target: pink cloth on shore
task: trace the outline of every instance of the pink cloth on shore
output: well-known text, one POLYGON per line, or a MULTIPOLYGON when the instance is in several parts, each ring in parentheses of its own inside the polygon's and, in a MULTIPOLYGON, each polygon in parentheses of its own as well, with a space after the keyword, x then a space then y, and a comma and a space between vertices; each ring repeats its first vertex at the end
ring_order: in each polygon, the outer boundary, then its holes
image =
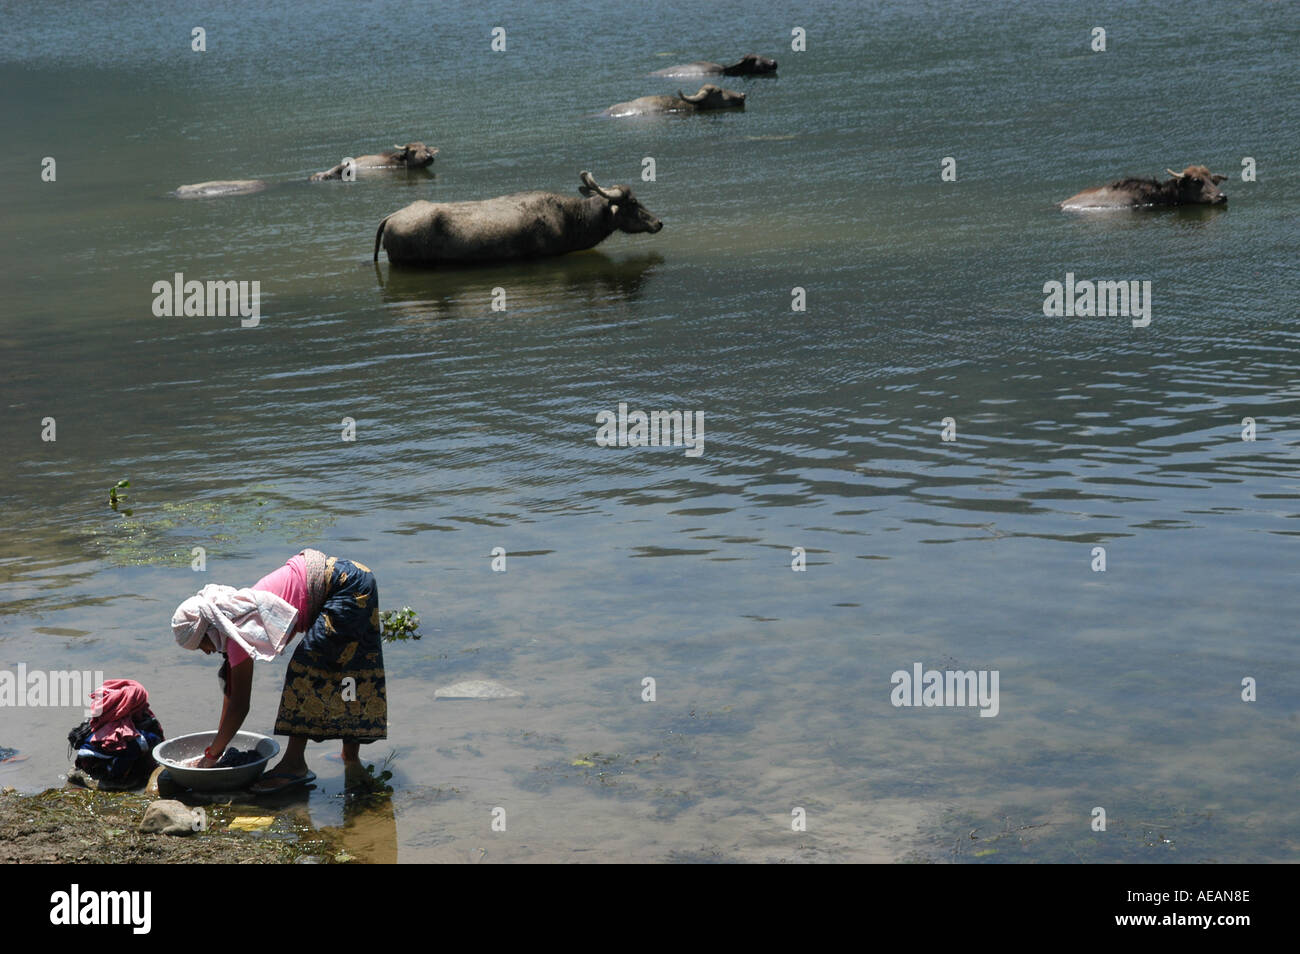
POLYGON ((138 734, 132 718, 134 713, 148 704, 148 694, 142 685, 132 680, 115 679, 107 680, 90 695, 93 716, 91 720, 92 735, 88 739, 107 750, 115 750, 123 747, 138 734))

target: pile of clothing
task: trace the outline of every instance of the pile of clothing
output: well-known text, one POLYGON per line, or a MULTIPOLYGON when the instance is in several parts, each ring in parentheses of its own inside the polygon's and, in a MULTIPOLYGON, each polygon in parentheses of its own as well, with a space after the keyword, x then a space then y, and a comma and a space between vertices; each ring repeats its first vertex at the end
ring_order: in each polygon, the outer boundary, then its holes
POLYGON ((148 706, 148 695, 143 686, 132 680, 106 680, 90 697, 94 716, 71 731, 68 736, 70 758, 75 751, 75 765, 87 775, 101 781, 123 782, 144 781, 154 767, 153 749, 165 739, 162 727, 148 706))

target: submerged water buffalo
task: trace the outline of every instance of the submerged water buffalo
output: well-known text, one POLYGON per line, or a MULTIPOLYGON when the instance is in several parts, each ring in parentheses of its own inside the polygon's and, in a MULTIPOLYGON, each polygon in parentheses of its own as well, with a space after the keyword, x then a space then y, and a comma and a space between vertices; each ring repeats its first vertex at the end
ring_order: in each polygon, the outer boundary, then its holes
POLYGON ((1188 166, 1182 173, 1166 170, 1172 178, 1162 182, 1152 178, 1127 178, 1114 181, 1104 186, 1087 189, 1059 203, 1059 207, 1064 210, 1106 209, 1190 205, 1217 205, 1226 203, 1228 197, 1216 187, 1228 177, 1221 174, 1212 174, 1206 166, 1188 166))
POLYGON ((695 94, 688 96, 679 90, 675 96, 669 95, 644 96, 634 100, 614 105, 604 111, 604 115, 615 117, 662 113, 689 112, 718 109, 743 108, 745 104, 745 94, 723 89, 713 84, 705 84, 695 94))
MULTIPOLYGON (((365 155, 353 158, 354 168, 358 170, 379 168, 386 169, 422 169, 432 164, 439 150, 428 146, 421 142, 412 142, 404 146, 396 145, 391 149, 379 154, 365 155)), ((310 182, 342 178, 345 165, 341 162, 329 170, 311 175, 310 182)))
POLYGON ((473 264, 552 256, 594 247, 616 230, 631 233, 657 233, 664 225, 639 204, 628 185, 601 188, 587 171, 580 172, 582 197, 541 191, 516 193, 482 201, 438 203, 419 200, 382 219, 375 235, 374 258, 377 262, 381 242, 392 264, 473 264))
POLYGON ((172 194, 179 198, 207 198, 249 194, 261 191, 269 185, 263 180, 215 180, 201 183, 180 186, 172 194))
POLYGON ((705 61, 697 61, 686 64, 681 64, 652 72, 650 76, 671 77, 710 75, 742 76, 775 74, 778 63, 773 59, 753 53, 748 53, 735 63, 725 66, 721 64, 705 61))

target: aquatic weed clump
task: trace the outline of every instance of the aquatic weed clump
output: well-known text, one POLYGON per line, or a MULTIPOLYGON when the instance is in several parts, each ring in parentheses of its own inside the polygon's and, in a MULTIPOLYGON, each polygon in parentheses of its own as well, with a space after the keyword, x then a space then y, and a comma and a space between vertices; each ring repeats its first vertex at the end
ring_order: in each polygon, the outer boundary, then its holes
MULTIPOLYGON (((108 493, 108 502, 110 506, 115 512, 119 511, 119 504, 127 499, 128 494, 120 492, 131 485, 128 479, 121 479, 111 486, 108 493)), ((121 512, 128 516, 132 516, 132 510, 124 508, 121 512)))
POLYGON ((380 611, 382 637, 387 641, 402 641, 410 639, 419 640, 422 635, 417 631, 420 624, 420 619, 417 613, 409 606, 405 606, 400 610, 380 611))
POLYGON ((349 773, 347 785, 343 795, 351 804, 366 803, 388 798, 393 794, 393 788, 389 783, 394 775, 390 769, 398 754, 393 749, 380 765, 378 774, 374 764, 366 764, 363 771, 349 773))

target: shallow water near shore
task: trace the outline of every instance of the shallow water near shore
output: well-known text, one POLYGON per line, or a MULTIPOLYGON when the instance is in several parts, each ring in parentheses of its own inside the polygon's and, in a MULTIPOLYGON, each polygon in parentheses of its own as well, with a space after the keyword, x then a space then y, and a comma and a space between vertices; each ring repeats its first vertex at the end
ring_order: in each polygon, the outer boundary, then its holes
MULTIPOLYGON (((411 861, 1298 861, 1295 734, 1300 698, 1293 605, 1300 491, 1298 28, 1286 4, 1183 4, 1179 21, 1139 4, 1082 16, 1070 3, 763 6, 635 3, 370 8, 328 1, 275 8, 215 3, 197 14, 92 3, 0 4, 0 112, 11 148, 0 154, 0 448, 0 669, 76 669, 141 680, 169 736, 212 729, 221 709, 215 661, 176 649, 167 625, 174 607, 208 581, 246 586, 307 545, 365 563, 376 573, 383 608, 415 607, 424 639, 385 646, 391 737, 363 751, 376 765, 394 750, 391 812, 345 816, 337 743, 307 747, 318 780, 303 824, 360 827, 371 859, 411 861), (582 168, 602 183, 628 183, 665 228, 554 261, 444 272, 396 269, 370 259, 378 220, 413 200, 460 201, 537 188, 575 193, 582 168), (617 121, 594 115, 611 104, 678 88, 650 71, 699 58, 728 61, 752 50, 780 61, 779 76, 721 82, 749 96, 743 112, 617 121), (1195 163, 1229 175, 1226 208, 1080 216, 1052 207, 1081 188, 1195 163), (891 673, 925 668, 1000 672, 1000 712, 891 706, 891 673), (154 317, 152 283, 185 278, 261 281, 261 320, 154 317), (1152 320, 1044 317, 1043 284, 1080 278, 1152 281, 1152 320), (630 408, 705 412, 704 450, 597 447, 596 413, 630 408), (370 175, 354 183, 305 181, 342 158, 417 139, 441 150, 430 175, 370 175), (254 195, 184 201, 166 195, 180 184, 254 177, 272 184, 254 195), (524 694, 489 700, 435 700, 436 688, 484 678, 524 694), (126 477, 128 517, 103 502, 126 477), (1093 25, 1108 29, 1107 53, 1088 50, 1093 25), (808 52, 789 51, 793 25, 808 29, 808 52), (189 50, 194 25, 208 29, 208 52, 189 50), (957 158, 958 181, 940 181, 941 157, 957 158), (1242 156, 1257 159, 1258 182, 1241 182, 1242 156), (508 29, 507 53, 488 49, 497 24, 508 29), (38 178, 45 155, 58 158, 56 183, 38 178), (791 312, 793 287, 807 289, 807 312, 791 312), (194 546, 206 548, 207 572, 190 571, 194 546), (494 546, 508 551, 506 573, 491 571, 494 546), (1258 680, 1258 702, 1241 701, 1245 677, 1258 680), (57 441, 40 441, 44 417, 57 419, 57 441)), ((58 783, 78 709, 14 707, 0 716, 0 782, 30 793, 58 783)), ((271 731, 284 665, 258 663, 248 730, 271 731)))

